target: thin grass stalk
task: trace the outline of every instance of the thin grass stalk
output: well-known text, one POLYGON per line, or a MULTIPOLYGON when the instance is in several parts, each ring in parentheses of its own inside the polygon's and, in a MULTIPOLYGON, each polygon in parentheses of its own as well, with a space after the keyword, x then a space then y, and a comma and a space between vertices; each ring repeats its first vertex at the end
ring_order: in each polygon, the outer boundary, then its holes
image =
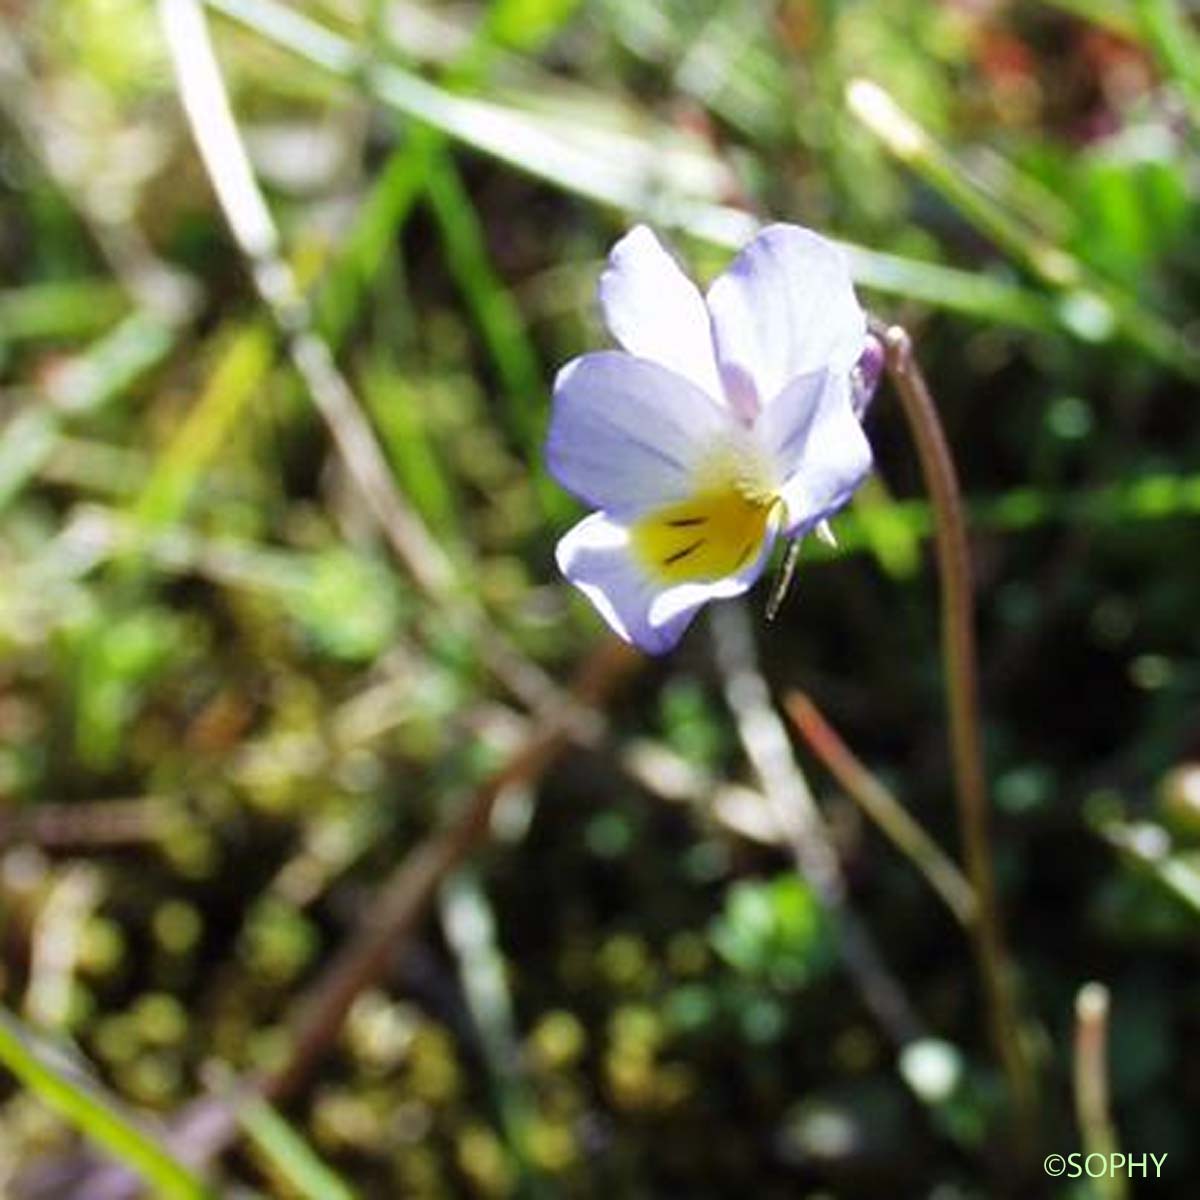
POLYGON ((473 865, 466 863, 446 878, 440 889, 439 906, 442 928, 456 961, 464 999, 479 1041, 479 1046, 492 1098, 494 1118, 508 1150, 517 1177, 513 1193, 519 1200, 544 1200, 549 1185, 530 1150, 537 1108, 520 1045, 506 961, 498 942, 495 913, 473 865))
POLYGON ((873 322, 873 330, 884 343, 887 367, 913 438, 935 518, 935 546, 940 578, 944 667, 948 697, 950 744, 966 872, 974 892, 977 918, 971 930, 988 1012, 991 1037, 1011 1092, 1019 1144, 1027 1150, 1033 1141, 1036 1117, 1033 1077, 1022 1039, 1013 989, 1012 970, 1005 947, 991 855, 988 794, 983 752, 979 695, 979 671, 973 608, 973 582, 965 513, 953 460, 933 399, 914 356, 907 331, 873 322))
POLYGON ((302 1134, 271 1106, 261 1101, 252 1101, 239 1107, 237 1113, 239 1124, 253 1146, 270 1167, 273 1174, 304 1200, 357 1200, 357 1195, 318 1155, 302 1134))
POLYGON ((1089 340, 1106 341, 1115 328, 1161 364, 1193 381, 1200 380, 1200 358, 1172 322, 1141 302, 1141 298, 1104 278, 1098 271, 1017 218, 965 172, 957 162, 883 89, 867 79, 856 79, 847 86, 847 102, 851 112, 902 163, 942 194, 962 215, 1060 297, 1060 310, 1089 313, 1075 333, 1089 340))
MULTIPOLYGON (((1107 1056, 1110 997, 1108 989, 1098 982, 1089 982, 1079 989, 1075 1003, 1074 1064, 1073 1075, 1076 1116, 1085 1152, 1089 1155, 1098 1153, 1111 1162, 1111 1155, 1118 1150, 1118 1141, 1110 1107, 1107 1056)), ((1124 1200, 1128 1193, 1127 1178, 1115 1170, 1105 1172, 1093 1182, 1103 1200, 1124 1200)))
MULTIPOLYGON (((570 709, 564 705, 557 717, 538 722, 502 768, 483 783, 455 819, 410 851, 375 896, 354 933, 310 989, 298 1009, 293 1027, 293 1049, 287 1063, 263 1082, 263 1096, 276 1103, 295 1094, 334 1041, 355 998, 381 976, 398 955, 435 898, 443 881, 488 837, 494 807, 506 790, 535 782, 573 741, 574 723, 570 709)), ((645 661, 616 638, 606 639, 580 667, 569 691, 574 703, 593 711, 602 710, 625 680, 645 661)))
MULTIPOLYGON (((541 462, 542 415, 539 399, 544 390, 543 374, 538 355, 518 306, 493 267, 480 217, 452 156, 453 143, 440 129, 419 119, 406 122, 401 131, 406 141, 405 156, 416 168, 422 191, 441 233, 447 264, 474 318, 501 383, 508 427, 532 466, 532 486, 545 515, 557 520, 569 515, 569 506, 561 490, 551 483, 541 462)), ((453 92, 466 90, 483 79, 496 46, 492 39, 493 17, 506 0, 492 0, 468 45, 442 74, 441 83, 453 92)), ((387 45, 383 4, 375 0, 368 17, 369 52, 373 66, 386 67, 387 59, 374 48, 387 45)))
MULTIPOLYGON (((440 131, 446 136, 562 190, 665 227, 679 229, 700 240, 735 251, 753 236, 759 222, 744 210, 666 191, 655 169, 643 177, 626 162, 598 160, 510 106, 472 99, 433 85, 389 62, 371 63, 351 41, 274 0, 205 0, 206 8, 223 15, 320 68, 353 84, 380 104, 440 131)), ((842 243, 856 281, 864 287, 949 309, 984 320, 1042 333, 1053 327, 1080 338, 1078 324, 1064 318, 1064 309, 1037 291, 986 275, 842 243)))
POLYGON ((750 619, 743 604, 717 604, 709 615, 727 704, 733 716, 738 737, 758 779, 781 840, 790 851, 795 867, 837 926, 840 957, 865 1006, 898 1051, 925 1035, 924 1026, 867 929, 847 899, 845 881, 833 842, 807 782, 794 757, 785 726, 772 703, 769 689, 758 663, 750 619))
POLYGON ((293 362, 326 424, 370 512, 375 516, 396 554, 424 590, 444 597, 453 585, 453 570, 445 555, 395 489, 382 454, 346 380, 337 369, 328 346, 317 333, 312 316, 291 269, 282 256, 279 235, 254 175, 234 118, 200 4, 195 0, 159 0, 160 20, 171 55, 182 102, 203 163, 237 243, 250 262, 258 289, 287 338, 293 362))
POLYGON ((281 250, 281 238, 258 183, 238 129, 199 0, 158 0, 158 11, 182 101, 201 158, 234 238, 252 269, 256 285, 285 339, 294 367, 304 383, 363 502, 393 550, 424 595, 446 610, 475 643, 483 660, 495 676, 537 713, 571 711, 578 735, 587 738, 595 730, 592 715, 578 708, 554 681, 492 625, 446 553, 395 485, 385 456, 351 386, 337 366, 331 347, 319 332, 310 306, 281 250))
POLYGON ((784 707, 797 731, 845 791, 893 844, 921 873, 959 923, 969 931, 975 919, 975 900, 971 886, 958 867, 875 774, 854 754, 808 696, 798 691, 785 696, 784 707))

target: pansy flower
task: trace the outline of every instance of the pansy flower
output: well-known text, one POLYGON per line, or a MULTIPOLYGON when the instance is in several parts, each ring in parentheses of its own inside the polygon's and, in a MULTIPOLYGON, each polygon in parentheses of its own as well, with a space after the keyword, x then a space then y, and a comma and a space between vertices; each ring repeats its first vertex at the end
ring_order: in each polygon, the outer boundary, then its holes
POLYGON ((852 375, 866 344, 866 324, 840 250, 818 235, 793 225, 773 225, 758 233, 703 296, 646 226, 636 227, 614 246, 599 285, 599 300, 608 329, 622 349, 586 354, 569 362, 557 375, 546 452, 549 470, 564 487, 596 510, 560 540, 556 557, 563 574, 588 597, 614 632, 651 654, 671 650, 703 603, 743 594, 763 572, 777 537, 798 538, 817 527, 844 505, 871 469, 872 455, 852 402, 852 375))

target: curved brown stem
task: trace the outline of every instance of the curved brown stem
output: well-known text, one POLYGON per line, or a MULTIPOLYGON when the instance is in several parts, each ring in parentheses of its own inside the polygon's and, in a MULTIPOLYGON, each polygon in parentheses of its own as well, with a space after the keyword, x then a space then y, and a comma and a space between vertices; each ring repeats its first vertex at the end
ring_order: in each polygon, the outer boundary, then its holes
POLYGON ((977 906, 973 940, 988 1009, 992 1041, 1010 1086, 1020 1140, 1027 1146, 1034 1133, 1034 1090, 1030 1066, 1021 1036, 1013 989, 1012 973, 1004 943, 990 849, 988 796, 982 743, 971 562, 964 509, 953 460, 933 399, 913 354, 911 340, 904 329, 872 321, 872 331, 884 344, 886 366, 911 431, 935 517, 935 543, 940 579, 944 665, 949 707, 950 743, 965 865, 977 906))

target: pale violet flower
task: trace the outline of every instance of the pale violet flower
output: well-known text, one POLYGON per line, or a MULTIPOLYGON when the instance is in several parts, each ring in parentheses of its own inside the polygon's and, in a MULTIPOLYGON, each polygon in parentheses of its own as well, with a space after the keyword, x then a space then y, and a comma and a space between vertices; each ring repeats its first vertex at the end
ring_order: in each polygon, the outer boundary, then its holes
POLYGON ((563 574, 588 597, 614 632, 647 652, 662 653, 673 648, 703 603, 742 594, 758 580, 778 535, 795 539, 814 529, 844 505, 872 467, 871 452, 852 404, 852 373, 867 343, 866 324, 840 250, 810 230, 775 224, 755 236, 703 297, 647 227, 637 226, 615 245, 600 281, 599 296, 605 322, 622 349, 586 354, 567 363, 556 379, 546 452, 549 469, 562 485, 596 510, 560 539, 556 557, 563 574))

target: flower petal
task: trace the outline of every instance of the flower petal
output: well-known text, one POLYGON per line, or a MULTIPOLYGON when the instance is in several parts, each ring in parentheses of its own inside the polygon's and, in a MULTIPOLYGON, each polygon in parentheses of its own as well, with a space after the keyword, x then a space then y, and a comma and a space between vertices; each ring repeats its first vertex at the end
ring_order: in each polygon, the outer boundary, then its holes
POLYGON ((596 513, 579 522, 558 543, 556 558, 561 573, 586 595, 609 626, 618 636, 651 654, 664 654, 678 642, 690 620, 691 613, 684 619, 666 620, 656 626, 650 622, 650 608, 659 592, 637 560, 631 548, 629 531, 602 513, 596 513))
POLYGON ((720 373, 731 402, 742 411, 768 405, 794 377, 826 366, 849 373, 861 354, 866 333, 865 316, 855 297, 849 272, 841 251, 832 243, 808 230, 792 225, 771 225, 754 238, 710 288, 707 298, 720 373))
POLYGON ((734 576, 756 560, 772 526, 778 521, 780 504, 773 491, 769 496, 752 497, 735 483, 717 491, 701 491, 682 502, 648 512, 630 524, 632 546, 650 577, 665 589, 689 583, 708 583, 734 576))
POLYGON ((651 604, 649 616, 652 624, 669 623, 684 620, 684 628, 701 606, 710 601, 733 598, 747 592, 762 574, 770 557, 779 527, 778 521, 772 520, 768 525, 758 553, 750 563, 739 572, 723 579, 708 583, 692 582, 673 587, 659 594, 651 604))
POLYGON ((724 397, 715 359, 709 317, 702 295, 648 228, 639 224, 614 246, 598 286, 599 300, 608 329, 620 345, 631 354, 657 363, 688 379, 718 401, 724 397))
POLYGON ((772 455, 783 484, 779 492, 787 508, 785 536, 803 534, 846 503, 871 469, 873 453, 852 407, 850 378, 840 370, 821 370, 794 379, 760 415, 754 428, 772 455))
POLYGON ((675 647, 699 609, 710 600, 733 597, 747 591, 763 571, 774 540, 775 527, 772 522, 756 560, 736 575, 710 583, 688 583, 664 589, 652 581, 633 550, 629 530, 600 512, 583 519, 560 540, 555 554, 561 572, 588 597, 604 620, 616 634, 649 654, 663 654, 675 647))
POLYGON ((616 516, 633 517, 641 511, 681 500, 692 491, 692 474, 701 458, 726 437, 733 419, 722 405, 687 380, 654 363, 617 351, 588 354, 567 364, 556 378, 551 422, 546 447, 547 465, 557 481, 581 499, 616 516))

